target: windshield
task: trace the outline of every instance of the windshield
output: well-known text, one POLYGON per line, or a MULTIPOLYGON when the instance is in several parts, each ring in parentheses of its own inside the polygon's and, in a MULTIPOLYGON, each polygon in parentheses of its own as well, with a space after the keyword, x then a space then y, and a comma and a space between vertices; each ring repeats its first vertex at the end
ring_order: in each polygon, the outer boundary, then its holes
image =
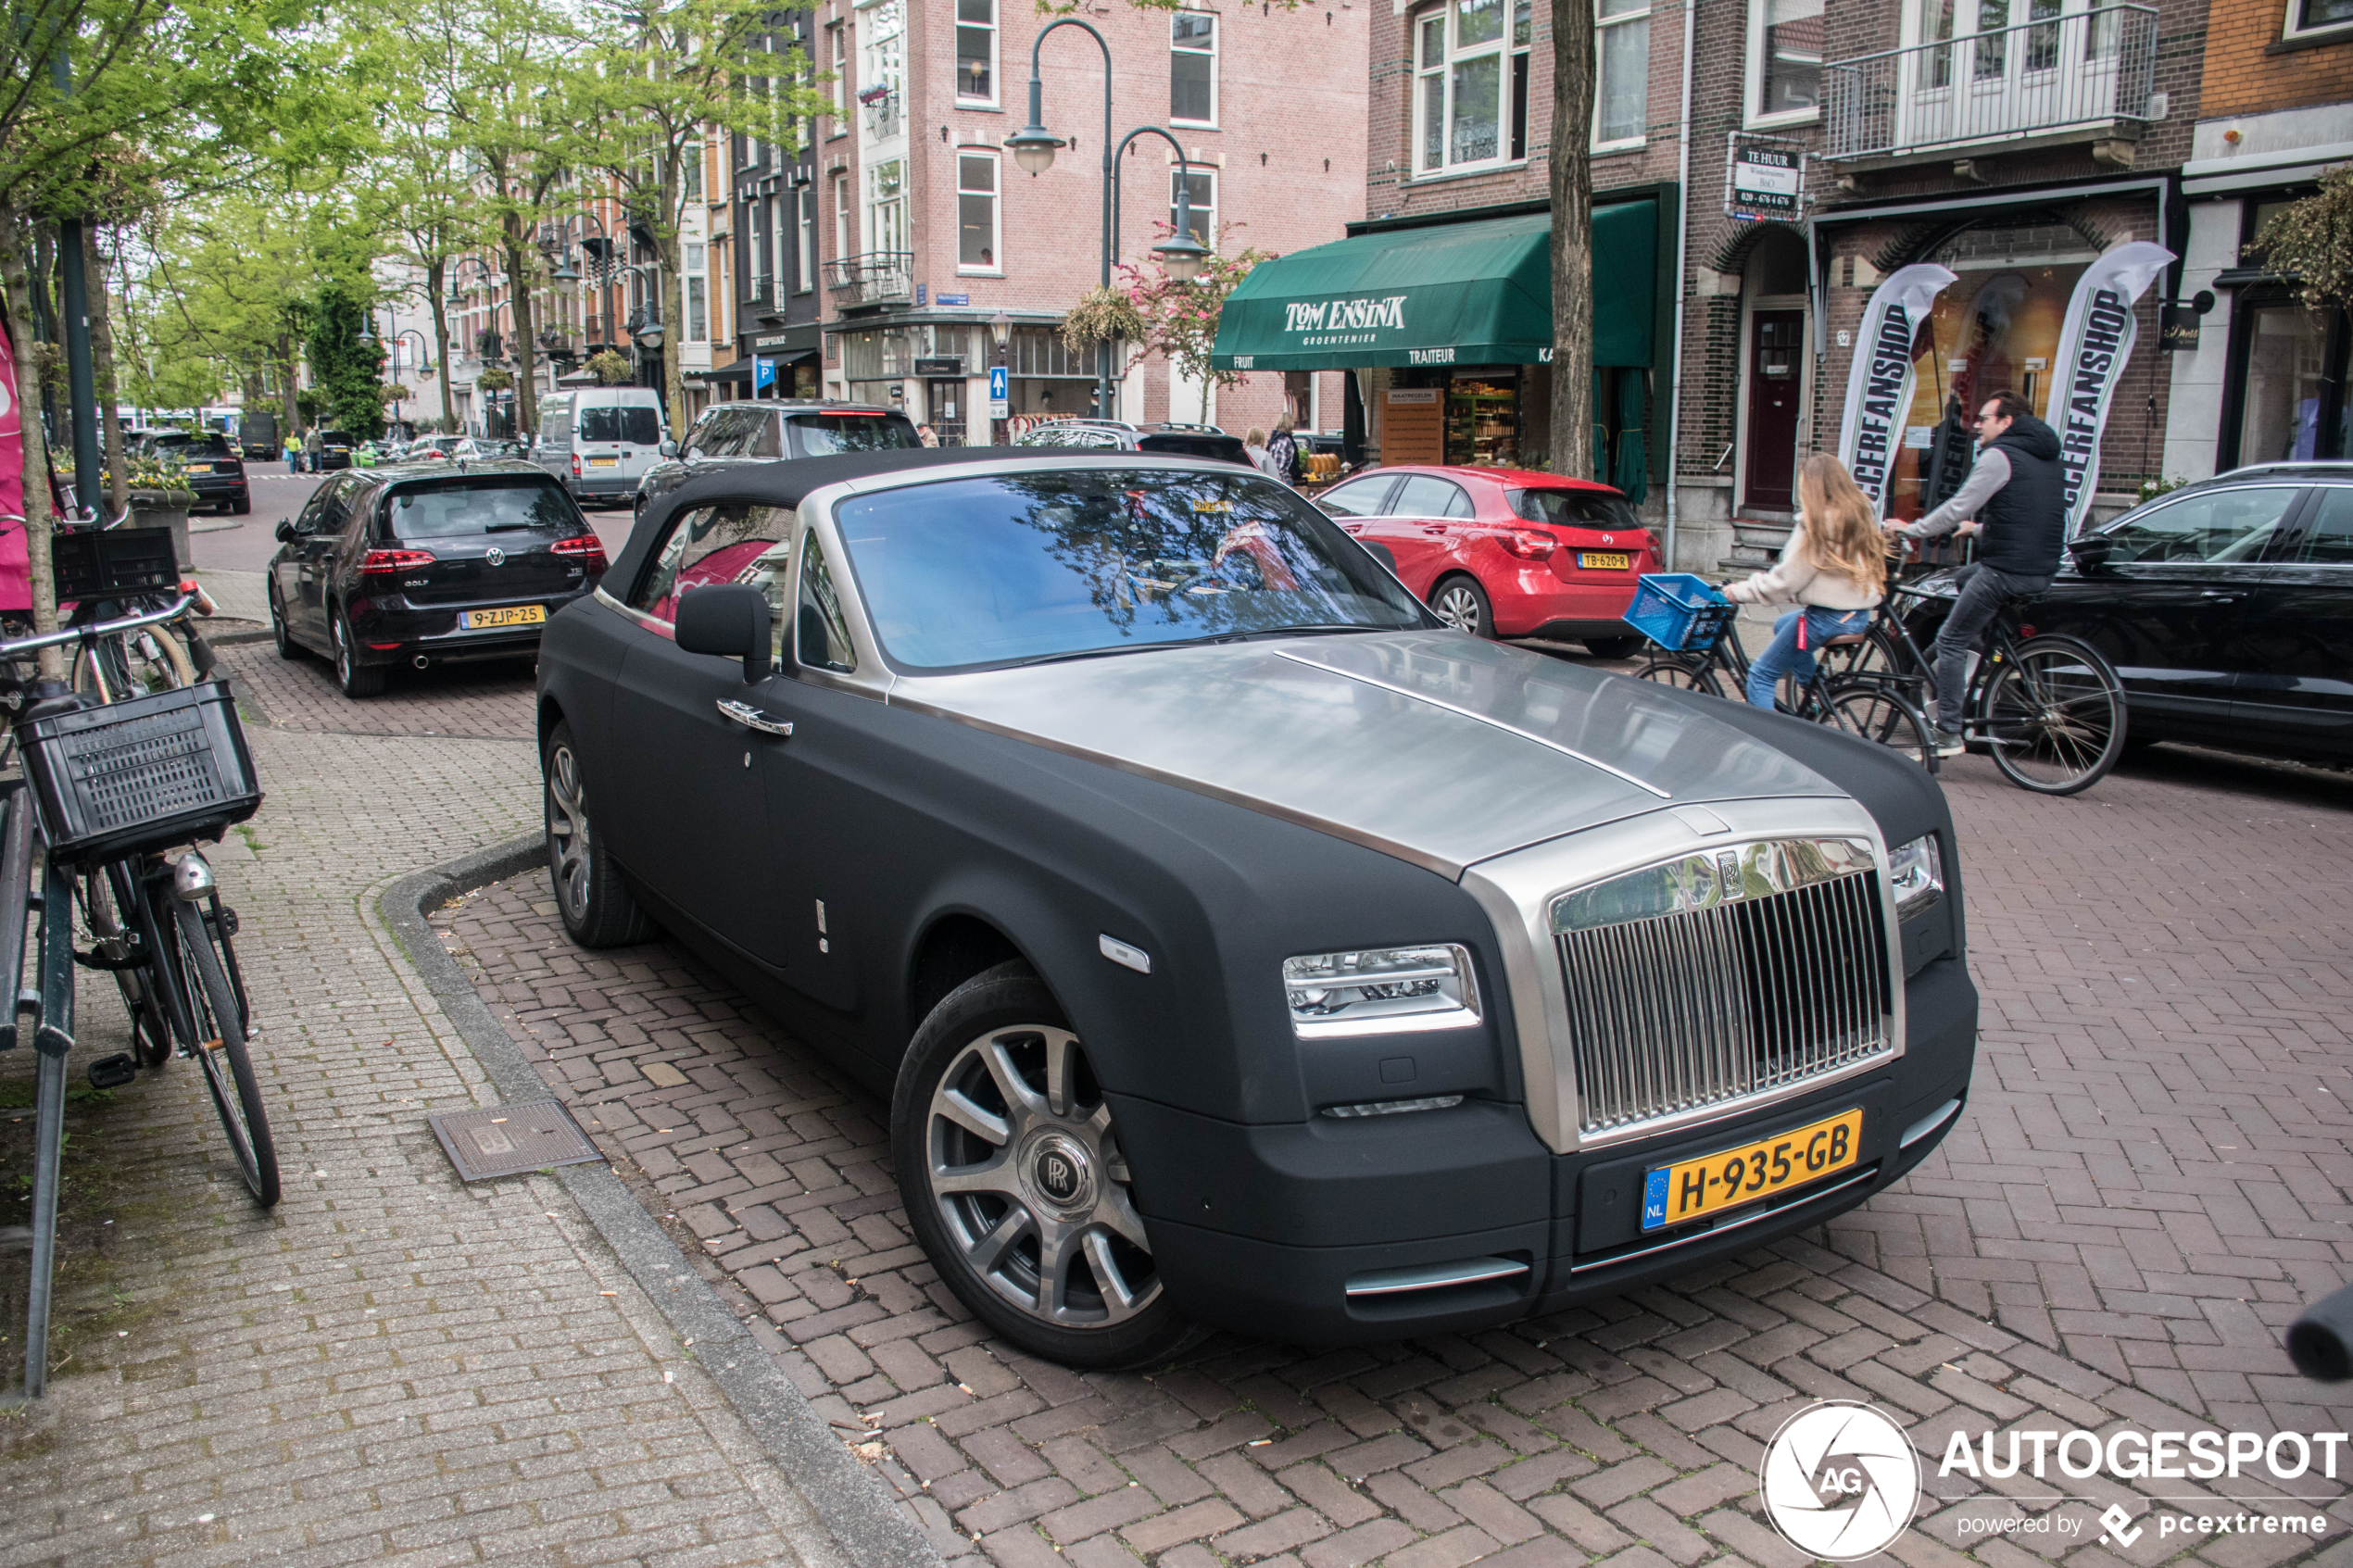
POLYGON ((228 457, 232 455, 226 437, 219 434, 201 435, 169 435, 158 438, 157 444, 159 450, 167 454, 175 453, 183 458, 228 457))
POLYGON ((327 432, 320 433, 318 438, 322 445, 349 447, 352 444, 352 439, 347 433, 339 432, 327 432))
POLYGON ((799 415, 788 420, 802 456, 813 457, 843 452, 914 448, 919 443, 911 425, 888 415, 799 415))
POLYGON ((628 443, 642 445, 656 445, 661 438, 656 409, 646 406, 591 406, 580 409, 578 437, 583 442, 628 443))
POLYGON ((1426 624, 1418 603, 1327 519, 1279 484, 1249 473, 1091 470, 950 480, 843 500, 835 513, 876 635, 893 661, 922 671, 940 671, 1309 627, 1392 630, 1426 624))
POLYGON ((1566 489, 1532 488, 1507 492, 1507 499, 1515 514, 1526 520, 1555 525, 1616 530, 1635 530, 1642 526, 1630 505, 1620 496, 1594 492, 1566 489))
POLYGON ((1014 445, 1114 449, 1121 445, 1119 433, 1112 429, 1061 423, 1051 423, 1036 427, 1018 435, 1013 442, 1014 445))
POLYGON ((560 488, 546 481, 503 479, 491 481, 452 482, 397 490, 387 501, 384 530, 391 538, 405 540, 468 535, 510 530, 586 532, 560 488))

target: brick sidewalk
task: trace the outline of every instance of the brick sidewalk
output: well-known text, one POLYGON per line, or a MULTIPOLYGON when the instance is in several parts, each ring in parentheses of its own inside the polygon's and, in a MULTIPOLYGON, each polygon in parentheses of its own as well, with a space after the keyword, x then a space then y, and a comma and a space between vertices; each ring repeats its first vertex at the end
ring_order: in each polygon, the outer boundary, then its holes
MULTIPOLYGON (((253 726, 251 742, 270 797, 250 835, 232 834, 215 858, 244 925, 238 944, 264 1034, 256 1049, 284 1174, 284 1200, 268 1215, 253 1207, 228 1161, 199 1074, 182 1061, 76 1113, 77 1135, 102 1139, 131 1193, 110 1289, 63 1297, 60 1316, 76 1350, 40 1405, 0 1424, 0 1564, 209 1563, 792 1564, 834 1568, 842 1561, 797 1492, 556 1180, 540 1175, 469 1188, 457 1181, 423 1118, 492 1098, 481 1069, 377 922, 372 893, 398 874, 530 827, 538 812, 531 747, 510 741, 390 739, 294 733, 253 726), (122 1336, 72 1331, 105 1312, 136 1324, 122 1336)), ((81 993, 82 1040, 70 1069, 124 1046, 120 1008, 107 976, 87 975, 81 993)), ((263 647, 226 650, 233 668, 272 655, 263 647)), ((29 1076, 31 1051, 18 1051, 0 1073, 29 1076)))
MULTIPOLYGON (((535 667, 531 658, 445 665, 424 671, 395 670, 385 693, 359 702, 343 696, 329 661, 308 654, 293 660, 282 659, 267 642, 235 645, 220 650, 220 662, 276 727, 315 734, 432 737, 530 739, 534 734, 535 667)), ((527 747, 522 765, 536 769, 527 747)))
MULTIPOLYGON (((564 940, 542 876, 525 876, 466 902, 442 927, 499 1014, 686 1242, 823 1411, 874 1430, 884 1466, 949 1553, 975 1543, 996 1563, 1193 1568, 1261 1560, 1286 1568, 1539 1564, 1799 1561, 1760 1521, 1753 1486, 1763 1439, 1811 1398, 1869 1398, 1898 1412, 1931 1456, 1954 1430, 2010 1426, 2345 1430, 2353 1408, 2291 1376, 2276 1336, 2300 1302, 2339 1283, 2353 1251, 2338 1181, 2347 1174, 2344 1011, 2353 997, 2353 817, 2342 780, 2164 750, 2075 801, 2026 796, 1973 758, 1945 774, 1967 854, 1974 958, 1985 1001, 1980 1078, 1965 1125, 1905 1185, 1819 1233, 1623 1299, 1486 1333, 1320 1353, 1222 1337, 1161 1376, 1074 1374, 995 1345, 946 1293, 912 1245, 889 1173, 885 1104, 846 1081, 670 944, 591 955, 564 940)), ((2148 1502, 2095 1481, 2090 1504, 2004 1500, 2033 1482, 1976 1483, 1931 1479, 1944 1506, 1893 1549, 1917 1568, 1949 1560, 1962 1517, 2022 1510, 2084 1522, 2107 1501, 2148 1502)), ((1974 1546, 1973 1558, 2015 1568, 2035 1552, 2101 1565, 2176 1556, 2154 1530, 2115 1553, 2071 1539, 2021 1536, 1974 1546)), ((2201 1560, 2243 1568, 2327 1547, 2280 1536, 2214 1543, 2201 1560)), ((2344 1533, 2353 1513, 2332 1485, 2312 1487, 2344 1533)))

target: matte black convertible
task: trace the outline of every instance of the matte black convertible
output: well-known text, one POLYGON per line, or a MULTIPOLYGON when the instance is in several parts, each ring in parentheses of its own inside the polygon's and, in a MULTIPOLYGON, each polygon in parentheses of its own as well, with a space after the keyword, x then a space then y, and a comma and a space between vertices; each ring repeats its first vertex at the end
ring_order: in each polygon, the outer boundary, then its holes
POLYGON ((1899 1179, 1955 1123, 1968 1092, 1976 1026, 1951 822, 1934 780, 1891 752, 1790 720, 1562 663, 1447 630, 1332 521, 1283 486, 1234 466, 1132 453, 1008 456, 984 449, 871 453, 735 469, 691 482, 653 505, 599 589, 555 616, 542 644, 539 709, 552 879, 568 931, 589 947, 646 940, 659 922, 891 1099, 894 1160, 911 1223, 947 1283, 988 1325, 1031 1351, 1089 1366, 1164 1356, 1203 1324, 1321 1343, 1468 1328, 1629 1287, 1820 1222, 1899 1179))

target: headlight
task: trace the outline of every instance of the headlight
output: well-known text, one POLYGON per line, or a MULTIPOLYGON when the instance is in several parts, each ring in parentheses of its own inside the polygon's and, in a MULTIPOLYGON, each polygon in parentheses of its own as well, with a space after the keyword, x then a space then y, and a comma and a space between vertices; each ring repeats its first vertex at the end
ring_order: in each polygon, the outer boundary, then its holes
POLYGON ((1932 906, 1943 894, 1944 884, 1936 837, 1929 834, 1892 850, 1889 857, 1890 874, 1899 922, 1910 919, 1932 906))
POLYGON ((1437 945, 1320 954, 1286 959, 1281 971, 1295 1033, 1302 1038, 1378 1035, 1456 1028, 1478 1022, 1480 1016, 1469 953, 1458 945, 1437 945))

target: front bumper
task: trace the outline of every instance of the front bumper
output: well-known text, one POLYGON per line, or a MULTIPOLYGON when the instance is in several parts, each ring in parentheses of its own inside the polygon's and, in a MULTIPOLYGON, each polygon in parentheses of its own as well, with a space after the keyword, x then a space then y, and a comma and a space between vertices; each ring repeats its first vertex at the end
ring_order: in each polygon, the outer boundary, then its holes
POLYGON ((1357 1120, 1248 1128, 1120 1097, 1113 1111, 1138 1172, 1163 1173, 1137 1193, 1167 1290, 1181 1312, 1208 1324, 1323 1345, 1466 1330, 1553 1311, 1692 1270, 1813 1225, 1857 1205, 1903 1177, 1957 1123, 1969 1092, 1978 1001, 1962 960, 1945 957, 1921 965, 1906 983, 1906 1049, 1885 1067, 1765 1108, 1630 1144, 1555 1156, 1533 1135, 1522 1107, 1472 1099, 1454 1109, 1357 1120), (1638 1227, 1643 1172, 1764 1137, 1856 1106, 1865 1110, 1857 1163, 1823 1181, 1647 1238, 1638 1227), (1484 1273, 1490 1277, 1410 1289, 1381 1288, 1416 1275, 1441 1278, 1484 1273))

